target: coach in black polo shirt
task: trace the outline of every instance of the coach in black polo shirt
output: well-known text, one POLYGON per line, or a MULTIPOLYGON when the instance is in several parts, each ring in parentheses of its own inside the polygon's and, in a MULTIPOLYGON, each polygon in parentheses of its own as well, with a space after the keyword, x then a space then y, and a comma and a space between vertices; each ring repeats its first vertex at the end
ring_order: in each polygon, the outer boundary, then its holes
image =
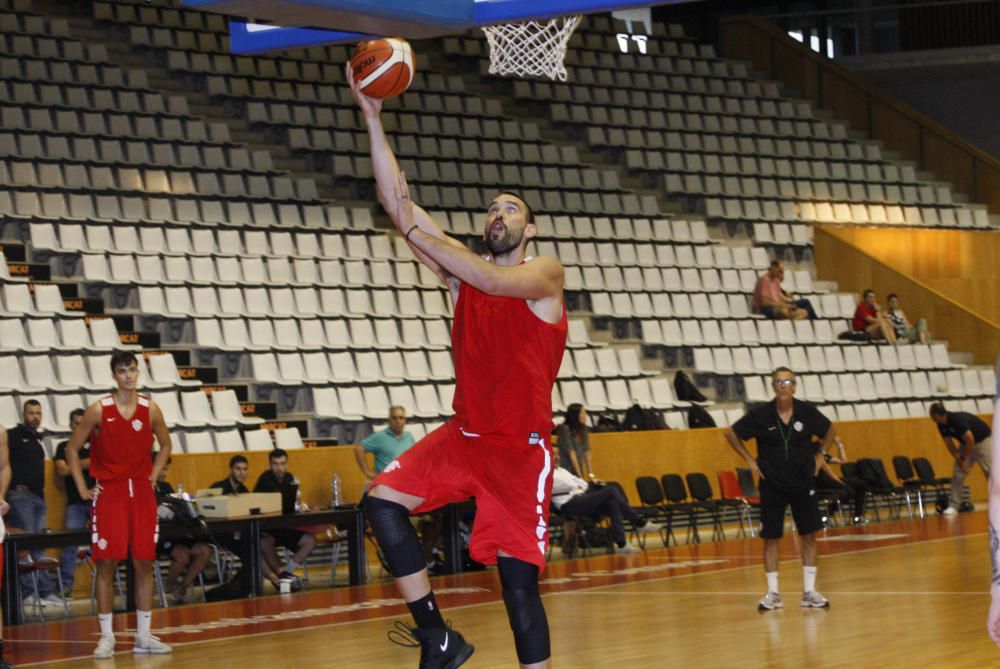
POLYGON ((962 493, 966 477, 974 464, 978 462, 989 483, 991 463, 991 431, 989 426, 977 416, 966 412, 947 412, 941 403, 933 403, 930 408, 930 415, 937 425, 939 432, 955 462, 951 484, 949 505, 942 515, 951 516, 957 515, 962 499, 962 493))
POLYGON ((729 443, 760 478, 761 522, 760 536, 764 541, 764 559, 768 590, 758 607, 761 611, 784 607, 778 589, 778 543, 783 534, 785 509, 790 505, 797 530, 801 538, 801 552, 804 569, 804 584, 801 607, 826 608, 830 603, 815 590, 817 548, 814 533, 823 527, 814 488, 815 476, 821 465, 823 453, 835 437, 835 431, 830 421, 812 404, 794 399, 796 381, 794 373, 786 367, 778 367, 771 376, 776 399, 752 408, 725 433, 729 443), (756 461, 742 441, 756 438, 758 455, 756 461))

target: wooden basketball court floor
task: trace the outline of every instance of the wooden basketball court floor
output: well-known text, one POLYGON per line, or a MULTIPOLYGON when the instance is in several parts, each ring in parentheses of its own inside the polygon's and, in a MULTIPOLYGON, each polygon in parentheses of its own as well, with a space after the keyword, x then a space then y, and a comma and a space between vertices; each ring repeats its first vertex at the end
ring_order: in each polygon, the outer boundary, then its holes
MULTIPOLYGON (((681 664, 693 667, 1000 667, 1000 653, 985 632, 989 577, 985 511, 949 519, 902 520, 823 532, 817 586, 832 602, 829 610, 801 609, 797 604, 803 576, 794 540, 786 537, 781 546, 780 584, 787 606, 782 610, 759 614, 755 607, 764 590, 759 539, 745 539, 645 551, 628 556, 600 556, 552 562, 544 574, 543 598, 551 625, 554 667, 643 669, 681 664)), ((155 632, 175 647, 172 656, 131 656, 134 617, 117 616, 118 652, 112 660, 94 661, 89 655, 97 641, 95 620, 86 618, 27 625, 4 630, 9 658, 17 667, 179 668, 269 669, 327 667, 417 667, 418 651, 393 645, 385 638, 394 621, 410 619, 390 582, 359 587, 329 589, 216 604, 193 605, 154 612, 155 632)), ((487 571, 432 579, 441 605, 450 621, 477 647, 468 668, 517 667, 495 573, 487 571)))

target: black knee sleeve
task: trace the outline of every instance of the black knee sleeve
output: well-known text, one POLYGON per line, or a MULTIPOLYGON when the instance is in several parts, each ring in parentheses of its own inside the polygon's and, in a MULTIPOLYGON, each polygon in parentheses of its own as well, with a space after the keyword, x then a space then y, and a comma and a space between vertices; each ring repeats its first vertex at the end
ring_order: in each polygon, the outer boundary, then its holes
POLYGON ((550 641, 546 615, 539 595, 538 586, 539 568, 532 564, 511 557, 498 557, 498 566, 503 592, 503 597, 514 638, 519 661, 523 664, 531 664, 544 661, 550 657, 550 641))
POLYGON ((427 567, 423 555, 419 539, 409 519, 409 511, 402 504, 366 495, 363 505, 367 517, 393 576, 398 578, 419 572, 427 567))

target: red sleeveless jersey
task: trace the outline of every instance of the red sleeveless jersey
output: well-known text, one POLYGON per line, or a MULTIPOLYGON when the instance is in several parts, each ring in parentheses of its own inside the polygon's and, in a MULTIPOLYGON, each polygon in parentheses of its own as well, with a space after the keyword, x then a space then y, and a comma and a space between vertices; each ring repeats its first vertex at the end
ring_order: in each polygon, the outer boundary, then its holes
POLYGON ((564 305, 561 319, 555 323, 545 322, 532 312, 524 299, 492 296, 464 283, 460 287, 452 331, 452 348, 456 378, 453 406, 458 426, 467 433, 525 438, 525 431, 542 431, 546 437, 553 424, 551 395, 564 352, 567 335, 567 317, 564 305))
POLYGON ((148 478, 152 472, 152 453, 153 435, 150 423, 150 401, 146 396, 138 395, 135 413, 128 420, 122 417, 112 396, 101 398, 102 418, 96 437, 91 439, 90 474, 100 482, 112 481, 119 479, 131 479, 148 478))

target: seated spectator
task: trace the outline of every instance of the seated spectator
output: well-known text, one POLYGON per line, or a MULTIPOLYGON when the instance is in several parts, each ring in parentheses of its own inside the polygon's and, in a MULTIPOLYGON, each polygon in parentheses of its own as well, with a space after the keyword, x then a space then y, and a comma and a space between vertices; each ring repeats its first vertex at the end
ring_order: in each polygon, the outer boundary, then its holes
POLYGON ((779 260, 773 260, 770 265, 768 271, 759 278, 754 290, 753 299, 753 311, 771 319, 788 319, 793 320, 816 319, 817 315, 809 299, 798 299, 782 290, 781 283, 784 277, 784 266, 779 260))
POLYGON ((852 322, 853 331, 866 332, 873 340, 884 339, 889 343, 895 343, 896 339, 895 331, 877 303, 875 292, 871 289, 866 289, 863 294, 863 299, 857 306, 852 322))
POLYGON ((222 489, 224 495, 232 495, 250 492, 244 483, 248 475, 249 469, 249 463, 245 456, 237 454, 231 457, 229 461, 229 474, 227 478, 221 480, 211 484, 210 488, 222 489))
MULTIPOLYGON (((249 462, 245 456, 238 454, 231 457, 229 461, 229 474, 226 478, 211 484, 209 488, 221 490, 223 495, 232 495, 248 493, 249 489, 244 484, 249 472, 249 462)), ((218 546, 236 554, 241 553, 240 539, 241 535, 239 531, 224 533, 217 533, 213 535, 218 546)))
MULTIPOLYGON (((869 488, 865 481, 857 477, 837 476, 830 467, 831 464, 843 465, 848 461, 844 444, 840 438, 836 437, 829 450, 823 453, 824 463, 816 477, 816 487, 820 490, 830 490, 839 492, 839 499, 853 498, 854 513, 853 524, 860 525, 866 523, 865 516, 866 498, 869 488), (836 450, 835 454, 830 451, 836 450)), ((828 509, 827 516, 833 515, 828 509)))
POLYGON ((368 480, 372 480, 400 455, 414 445, 415 440, 411 432, 405 430, 406 420, 406 412, 402 406, 391 406, 389 413, 389 425, 386 429, 375 432, 363 440, 361 444, 355 446, 355 457, 362 472, 368 480), (369 467, 365 457, 365 453, 371 453, 375 455, 374 471, 369 467))
MULTIPOLYGON (((91 515, 91 502, 81 498, 70 473, 66 457, 67 440, 58 443, 53 459, 57 476, 63 477, 67 503, 64 525, 65 530, 87 528, 91 515)), ((73 591, 79 546, 67 546, 62 552, 60 569, 62 576, 64 591, 68 597, 73 591)), ((92 489, 96 482, 89 474, 89 462, 90 446, 88 440, 78 452, 85 481, 88 489, 92 489)), ((69 415, 69 424, 72 431, 83 419, 84 409, 74 409, 69 415)))
MULTIPOLYGON (((177 539, 159 539, 157 546, 157 556, 169 558, 171 562, 163 584, 163 588, 172 604, 177 605, 183 604, 185 596, 193 583, 204 570, 212 555, 211 545, 193 535, 188 535, 177 539)), ((155 486, 157 498, 174 494, 174 489, 167 479, 171 460, 169 459, 161 471, 155 486)))
POLYGON ((607 516, 610 520, 612 539, 616 543, 618 553, 634 553, 640 550, 627 542, 623 519, 629 520, 643 533, 660 531, 660 524, 649 521, 643 518, 635 511, 617 488, 603 485, 599 480, 591 484, 576 476, 560 465, 560 451, 556 448, 553 452, 553 481, 551 497, 553 507, 561 513, 574 516, 584 516, 597 519, 607 516))
MULTIPOLYGON (((292 527, 268 529, 262 536, 261 544, 262 572, 277 588, 280 579, 291 579, 293 591, 301 588, 303 582, 293 573, 302 565, 315 547, 315 537, 292 527), (275 548, 279 545, 294 553, 283 569, 275 548)), ((299 492, 299 481, 288 469, 288 456, 285 450, 275 448, 269 455, 269 469, 261 474, 254 487, 254 492, 280 492, 282 496, 282 511, 286 514, 296 513, 296 503, 299 492)))
POLYGON ((930 339, 926 319, 919 318, 915 326, 911 324, 904 313, 899 307, 899 297, 894 293, 890 293, 887 298, 888 307, 887 316, 897 338, 913 343, 927 344, 930 339))
POLYGON ((591 467, 589 437, 590 430, 589 419, 586 409, 580 403, 572 403, 567 408, 564 421, 555 431, 556 443, 564 468, 575 476, 585 479, 593 479, 593 471, 591 467))

